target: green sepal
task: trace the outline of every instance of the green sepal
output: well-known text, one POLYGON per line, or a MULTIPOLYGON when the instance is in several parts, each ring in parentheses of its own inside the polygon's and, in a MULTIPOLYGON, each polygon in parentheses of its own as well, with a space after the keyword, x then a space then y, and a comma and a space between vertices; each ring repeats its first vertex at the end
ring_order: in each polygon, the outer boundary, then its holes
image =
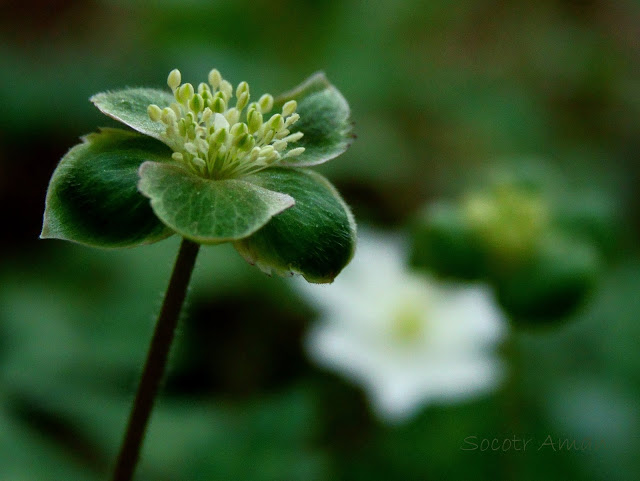
POLYGON ((355 249, 356 237, 356 226, 350 210, 331 183, 321 175, 305 169, 269 168, 244 179, 268 189, 292 195, 296 202, 295 206, 274 217, 269 223, 253 235, 234 244, 239 253, 251 264, 255 264, 267 273, 275 272, 280 275, 301 274, 307 281, 315 283, 327 283, 333 280, 352 258, 355 249))
POLYGON ((412 229, 410 256, 410 264, 414 267, 436 273, 440 276, 469 280, 475 280, 484 277, 488 270, 488 262, 487 255, 483 246, 478 240, 470 227, 463 218, 458 207, 447 203, 437 203, 426 209, 414 223, 412 229))
POLYGON ((145 88, 132 88, 101 93, 92 96, 90 100, 101 112, 141 133, 162 141, 161 134, 165 133, 166 127, 162 122, 154 122, 149 117, 147 111, 150 104, 154 104, 163 109, 175 101, 173 95, 168 92, 157 89, 145 88))
POLYGON ((305 134, 301 139, 289 145, 289 150, 304 146, 305 150, 301 155, 283 160, 282 165, 303 166, 310 166, 320 164, 336 157, 345 151, 353 141, 352 123, 349 119, 350 113, 349 105, 341 93, 331 84, 323 73, 319 71, 296 88, 279 96, 275 101, 274 106, 275 111, 281 108, 284 103, 290 100, 296 100, 298 104, 296 112, 300 115, 300 119, 289 129, 293 133, 301 131, 305 134))
POLYGON ((103 129, 98 133, 90 134, 83 138, 83 143, 75 146, 63 157, 53 174, 47 192, 43 226, 40 238, 56 238, 98 247, 127 247, 152 243, 173 234, 154 214, 147 199, 137 191, 139 166, 146 160, 161 162, 171 161, 171 150, 163 144, 151 138, 133 132, 116 129, 103 129))
POLYGON ((215 180, 199 177, 177 163, 170 164, 153 162, 145 162, 140 168, 138 189, 151 200, 151 206, 156 215, 168 226, 184 237, 200 243, 211 244, 239 240, 254 233, 274 216, 294 205, 295 201, 291 196, 270 190, 246 181, 237 179, 215 180))
POLYGON ((592 244, 580 241, 575 238, 554 235, 545 239, 534 256, 517 270, 494 280, 497 286, 498 300, 505 310, 516 323, 550 324, 559 321, 572 314, 582 303, 597 281, 601 265, 601 257, 592 244))

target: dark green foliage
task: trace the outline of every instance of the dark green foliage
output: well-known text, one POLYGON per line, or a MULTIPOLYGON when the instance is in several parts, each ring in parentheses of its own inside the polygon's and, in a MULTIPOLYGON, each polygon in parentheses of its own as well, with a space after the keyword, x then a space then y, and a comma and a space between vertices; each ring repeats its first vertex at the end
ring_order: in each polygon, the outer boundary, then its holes
POLYGON ((76 146, 67 153, 52 176, 47 196, 42 238, 55 238, 73 241, 93 246, 108 247, 126 247, 155 242, 170 235, 174 232, 160 222, 151 209, 148 200, 137 190, 138 170, 143 161, 152 159, 158 162, 171 161, 171 151, 164 145, 151 138, 122 130, 106 129, 98 133, 87 136, 82 144, 76 146))

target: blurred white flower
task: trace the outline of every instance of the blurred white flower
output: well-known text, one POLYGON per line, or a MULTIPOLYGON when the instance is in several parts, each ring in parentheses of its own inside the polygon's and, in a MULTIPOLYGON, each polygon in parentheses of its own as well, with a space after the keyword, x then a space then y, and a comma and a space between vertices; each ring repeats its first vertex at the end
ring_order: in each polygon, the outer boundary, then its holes
POLYGON ((388 421, 406 420, 421 407, 431 403, 449 403, 492 391, 503 378, 504 368, 494 350, 506 332, 506 324, 488 286, 443 283, 407 269, 404 246, 399 238, 364 232, 360 236, 355 259, 331 285, 314 285, 303 282, 296 284, 323 315, 308 335, 306 347, 311 358, 320 365, 339 372, 366 390, 377 413, 388 421))

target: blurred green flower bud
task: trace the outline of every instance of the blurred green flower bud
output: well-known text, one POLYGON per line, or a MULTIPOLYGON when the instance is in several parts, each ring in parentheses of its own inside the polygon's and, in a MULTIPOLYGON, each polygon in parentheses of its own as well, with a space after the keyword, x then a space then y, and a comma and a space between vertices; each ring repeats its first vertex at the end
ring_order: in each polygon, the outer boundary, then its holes
POLYGON ((481 244, 474 237, 471 229, 465 222, 458 208, 450 204, 441 203, 431 206, 423 212, 419 219, 414 223, 410 255, 410 263, 415 267, 434 272, 441 276, 472 280, 482 277, 486 269, 485 254, 481 244))
POLYGON ((563 236, 551 236, 544 241, 536 255, 529 262, 507 276, 497 280, 498 300, 515 322, 524 323, 551 323, 565 318, 577 309, 584 301, 597 281, 600 264, 600 255, 593 245, 576 239, 563 236))
POLYGON ((487 191, 470 193, 463 199, 461 208, 464 222, 484 246, 499 270, 510 269, 526 261, 536 250, 541 239, 550 229, 549 208, 543 196, 533 190, 508 183, 501 183, 487 191))

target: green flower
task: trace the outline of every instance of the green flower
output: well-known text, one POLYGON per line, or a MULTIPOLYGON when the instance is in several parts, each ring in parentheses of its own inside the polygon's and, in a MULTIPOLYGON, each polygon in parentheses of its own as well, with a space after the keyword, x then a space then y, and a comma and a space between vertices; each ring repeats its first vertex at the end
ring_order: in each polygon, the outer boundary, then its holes
POLYGON ((591 236, 576 231, 571 224, 579 224, 584 229, 598 219, 563 215, 562 210, 568 208, 568 202, 559 202, 545 184, 515 177, 492 182, 480 190, 470 192, 455 202, 442 202, 428 206, 415 222, 411 259, 413 266, 435 272, 441 276, 470 280, 484 280, 494 284, 498 300, 509 315, 518 323, 537 323, 558 321, 572 314, 586 298, 595 284, 600 269, 601 257, 597 244, 591 236))
POLYGON ((88 135, 65 155, 53 174, 48 191, 41 237, 62 239, 98 247, 128 247, 152 243, 174 234, 204 244, 231 242, 246 259, 266 272, 284 274, 299 273, 312 282, 330 282, 351 259, 355 244, 355 223, 348 207, 328 180, 305 167, 322 163, 343 153, 352 141, 349 107, 341 93, 319 72, 296 88, 275 98, 267 93, 251 103, 250 86, 244 81, 235 88, 214 69, 209 74, 208 83, 183 84, 179 70, 170 72, 167 82, 173 93, 144 87, 97 94, 90 99, 102 112, 134 130, 105 128, 88 135))

